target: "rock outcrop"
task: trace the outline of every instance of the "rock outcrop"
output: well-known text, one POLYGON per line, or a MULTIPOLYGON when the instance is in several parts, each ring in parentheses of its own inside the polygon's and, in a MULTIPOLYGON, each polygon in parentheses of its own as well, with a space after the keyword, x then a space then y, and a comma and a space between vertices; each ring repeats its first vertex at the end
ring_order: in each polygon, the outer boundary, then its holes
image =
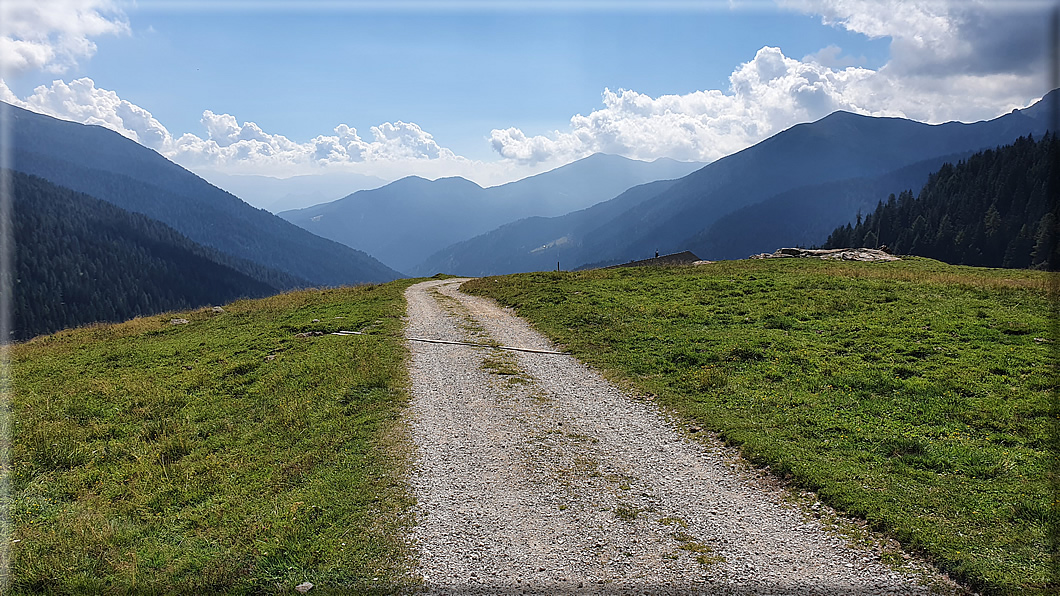
POLYGON ((869 262, 892 261, 900 260, 899 257, 890 254, 882 249, 859 248, 821 249, 781 248, 772 253, 763 253, 749 256, 753 259, 776 258, 813 258, 869 262))

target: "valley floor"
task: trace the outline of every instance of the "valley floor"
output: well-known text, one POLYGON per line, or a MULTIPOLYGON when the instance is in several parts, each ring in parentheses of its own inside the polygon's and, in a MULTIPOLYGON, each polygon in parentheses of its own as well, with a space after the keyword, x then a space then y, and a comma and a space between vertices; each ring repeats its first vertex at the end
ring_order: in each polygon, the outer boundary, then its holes
POLYGON ((408 413, 415 452, 410 483, 417 502, 413 537, 426 590, 434 593, 501 592, 656 593, 792 593, 925 594, 948 582, 921 564, 897 570, 880 561, 905 558, 894 541, 881 538, 825 512, 829 509, 784 489, 744 465, 734 452, 700 430, 668 417, 656 403, 615 387, 571 356, 496 349, 481 344, 555 350, 551 343, 520 319, 490 301, 458 292, 462 279, 431 280, 409 287, 407 337, 470 342, 480 346, 409 342, 412 397, 408 413))

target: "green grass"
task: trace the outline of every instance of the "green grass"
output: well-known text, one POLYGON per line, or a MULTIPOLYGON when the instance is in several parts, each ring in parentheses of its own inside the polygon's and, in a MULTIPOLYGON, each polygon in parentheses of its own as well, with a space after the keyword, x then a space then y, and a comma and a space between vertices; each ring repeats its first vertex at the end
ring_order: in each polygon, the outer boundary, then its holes
POLYGON ((408 571, 412 556, 402 539, 410 523, 412 499, 403 481, 406 443, 399 418, 408 393, 401 334, 406 280, 379 286, 305 291, 227 305, 221 314, 208 309, 143 318, 124 323, 65 331, 14 346, 12 356, 14 383, 11 511, 14 530, 12 573, 14 593, 235 593, 288 591, 307 580, 323 591, 389 591, 411 583, 408 571), (295 337, 299 332, 365 329, 368 335, 295 337), (187 318, 188 324, 171 325, 173 317, 187 318))
POLYGON ((892 263, 851 263, 788 259, 726 262, 696 267, 536 273, 469 281, 463 288, 513 307, 547 335, 616 380, 652 396, 679 415, 716 432, 750 459, 800 487, 816 490, 822 500, 894 536, 954 576, 992 594, 1050 591, 1048 526, 1056 521, 1047 481, 1053 363, 1049 335, 1045 273, 956 267, 921 258, 892 263))

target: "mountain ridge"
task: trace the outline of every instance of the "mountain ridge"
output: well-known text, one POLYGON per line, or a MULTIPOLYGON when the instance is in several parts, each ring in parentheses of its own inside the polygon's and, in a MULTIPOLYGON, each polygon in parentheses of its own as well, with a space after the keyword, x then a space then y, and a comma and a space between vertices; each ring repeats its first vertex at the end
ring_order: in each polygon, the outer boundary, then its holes
MULTIPOLYGON (((798 124, 757 144, 708 164, 678 180, 656 196, 640 201, 601 225, 581 230, 582 236, 571 242, 566 259, 571 268, 590 263, 627 262, 659 252, 668 253, 691 250, 704 259, 746 257, 721 252, 711 246, 710 229, 725 216, 801 188, 821 186, 837 189, 853 183, 843 181, 883 179, 890 175, 899 176, 901 169, 940 158, 1008 143, 1021 135, 1045 131, 1043 102, 1055 100, 1057 92, 1053 91, 1032 107, 975 123, 927 124, 901 118, 880 118, 847 112, 835 112, 815 122, 798 124)), ((451 272, 475 271, 477 275, 511 271, 507 267, 526 238, 506 246, 499 236, 498 228, 482 236, 443 249, 412 270, 421 271, 444 262, 456 268, 451 272), (480 259, 464 264, 455 254, 484 254, 495 261, 496 267, 487 266, 480 259)), ((845 221, 847 212, 841 208, 816 224, 824 233, 845 221)), ((769 243, 754 252, 772 252, 776 247, 768 237, 762 240, 769 243)), ((541 237, 542 244, 556 239, 541 237)), ((755 231, 749 222, 740 223, 755 231)), ((928 172, 921 168, 925 181, 928 172)))
POLYGON ((150 149, 103 127, 64 121, 6 104, 2 106, 11 128, 12 168, 109 202, 129 211, 140 213, 169 225, 193 241, 246 261, 253 262, 316 285, 339 285, 386 281, 397 278, 399 274, 368 255, 332 241, 317 237, 263 210, 255 208, 150 149))
POLYGON ((229 174, 208 169, 197 169, 193 172, 216 186, 229 192, 255 207, 265 209, 272 213, 301 208, 336 200, 358 190, 377 188, 392 181, 372 176, 347 172, 334 172, 326 171, 316 174, 307 174, 281 178, 261 175, 229 174))
POLYGON ((644 162, 607 154, 596 154, 558 168, 517 181, 485 188, 461 177, 448 177, 430 181, 417 176, 408 176, 377 189, 359 191, 336 201, 298 210, 280 212, 280 216, 315 233, 366 251, 397 270, 408 272, 437 250, 519 219, 532 216, 556 216, 570 211, 571 204, 581 209, 613 197, 633 186, 658 179, 655 175, 689 171, 701 164, 663 160, 644 162))

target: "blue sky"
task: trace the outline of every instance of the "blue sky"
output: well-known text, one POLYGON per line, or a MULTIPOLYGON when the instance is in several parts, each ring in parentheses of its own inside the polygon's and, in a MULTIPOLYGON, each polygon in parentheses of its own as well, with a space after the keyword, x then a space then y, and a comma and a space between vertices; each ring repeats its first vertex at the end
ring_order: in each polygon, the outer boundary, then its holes
MULTIPOLYGON (((798 58, 832 44, 878 68, 886 59, 887 43, 825 25, 810 15, 762 10, 742 11, 631 13, 414 12, 378 13, 350 11, 177 13, 161 10, 129 11, 132 35, 100 39, 98 54, 67 76, 93 78, 98 86, 118 90, 121 97, 146 108, 175 132, 199 132, 203 108, 253 121, 266 130, 304 141, 343 122, 360 129, 393 120, 413 121, 432 132, 440 143, 472 158, 490 158, 492 153, 485 139, 490 129, 513 126, 540 135, 567 121, 575 113, 586 113, 599 106, 602 89, 633 89, 654 96, 726 87, 734 66, 750 59, 763 45, 775 45, 798 58)), ((50 83, 55 75, 36 73, 11 88, 26 95, 37 85, 50 83)))
POLYGON ((66 19, 6 8, 4 40, 23 53, 5 52, 3 99, 59 117, 109 126, 195 170, 287 176, 344 170, 395 178, 404 174, 463 175, 488 184, 538 172, 600 150, 648 160, 659 156, 709 162, 799 122, 816 119, 835 109, 935 121, 989 119, 1043 95, 1046 3, 1023 3, 1019 8, 972 2, 896 3, 850 0, 811 0, 781 3, 673 3, 661 9, 647 2, 584 3, 571 10, 563 4, 522 3, 498 10, 495 3, 406 3, 387 10, 382 3, 333 2, 309 4, 118 2, 107 0, 45 0, 53 14, 70 13, 66 19), (1015 46, 1014 30, 1025 40, 1041 40, 1015 46), (53 49, 49 60, 32 43, 53 49), (335 131, 343 123, 357 133, 335 131), (69 43, 77 34, 87 43, 69 43))

